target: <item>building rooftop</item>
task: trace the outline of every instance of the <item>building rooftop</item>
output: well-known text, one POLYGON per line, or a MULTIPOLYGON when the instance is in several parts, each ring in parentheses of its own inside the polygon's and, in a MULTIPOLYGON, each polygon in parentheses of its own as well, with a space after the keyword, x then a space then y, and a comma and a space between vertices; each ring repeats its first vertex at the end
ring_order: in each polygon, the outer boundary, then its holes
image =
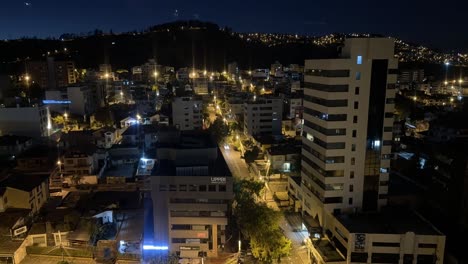
POLYGON ((213 139, 210 134, 202 131, 181 131, 179 136, 175 137, 171 140, 161 141, 156 144, 156 147, 163 148, 175 148, 182 149, 213 148, 217 148, 217 144, 213 139))
POLYGON ((41 158, 48 158, 51 162, 53 165, 56 162, 58 155, 57 149, 54 147, 50 147, 46 145, 37 145, 27 150, 21 154, 18 158, 19 159, 41 158))
POLYGON ((25 218, 29 215, 30 211, 29 209, 8 209, 7 211, 0 213, 0 254, 8 254, 8 255, 12 254, 20 247, 24 240, 12 240, 11 234, 11 230, 18 221, 25 218))
POLYGON ((15 145, 19 143, 23 143, 27 141, 32 139, 31 137, 21 136, 10 135, 0 136, 0 146, 11 146, 15 145))
POLYGON ((109 168, 104 171, 103 177, 122 177, 131 178, 135 175, 137 163, 125 163, 123 164, 118 164, 110 166, 109 168))
POLYGON ((48 174, 34 174, 30 175, 18 174, 14 174, 12 175, 11 175, 7 178, 1 181, 0 182, 0 187, 7 187, 25 191, 29 192, 31 191, 45 181, 46 181, 49 176, 48 174))
POLYGON ((337 219, 348 229, 350 233, 360 233, 395 234, 404 234, 408 232, 413 232, 419 235, 442 235, 442 233, 420 215, 413 211, 394 208, 386 208, 381 211, 382 212, 351 215, 338 215, 337 219))
POLYGON ((154 176, 226 176, 230 177, 231 173, 219 149, 218 148, 217 160, 212 160, 202 159, 195 161, 194 160, 181 162, 182 161, 163 160, 159 160, 159 161, 154 168, 152 174, 154 176), (177 168, 182 169, 183 167, 184 175, 177 175, 177 168))
POLYGON ((301 147, 297 146, 273 146, 267 150, 270 155, 280 155, 297 154, 301 154, 301 147))

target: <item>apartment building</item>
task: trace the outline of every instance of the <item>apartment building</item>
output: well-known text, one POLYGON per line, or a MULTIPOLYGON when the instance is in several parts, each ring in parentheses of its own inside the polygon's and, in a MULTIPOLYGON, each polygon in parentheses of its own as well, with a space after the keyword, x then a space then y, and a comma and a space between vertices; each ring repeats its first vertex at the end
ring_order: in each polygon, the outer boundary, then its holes
POLYGON ((168 142, 161 142, 157 149, 157 162, 151 177, 151 183, 154 217, 154 246, 167 249, 172 252, 177 253, 181 258, 216 257, 226 241, 225 232, 228 221, 229 208, 233 198, 233 181, 225 161, 217 146, 207 134, 197 133, 183 133, 176 141, 168 142))
POLYGON ((300 182, 289 181, 292 196, 296 206, 299 199, 302 214, 310 229, 312 241, 309 241, 313 260, 319 263, 443 263, 445 236, 420 217, 403 212, 395 211, 388 214, 387 201, 392 139, 395 85, 397 81, 398 63, 394 56, 394 40, 386 38, 351 38, 346 40, 339 57, 334 59, 305 60, 304 93, 304 123, 301 177, 300 182))
POLYGON ((30 175, 14 173, 0 182, 0 212, 3 212, 10 208, 19 209, 30 209, 33 214, 38 212, 43 205, 45 204, 49 197, 49 174, 37 175, 30 175))
POLYGON ((20 136, 26 136, 34 138, 46 137, 50 136, 52 129, 49 108, 46 106, 20 107, 19 105, 16 107, 10 107, 0 108, 0 135, 6 135, 10 134, 20 136))
POLYGON ((282 112, 283 100, 280 98, 265 96, 260 96, 258 97, 254 96, 254 98, 244 103, 244 133, 251 136, 268 135, 282 135, 282 112))
POLYGON ((173 116, 172 124, 179 129, 183 131, 186 130, 197 130, 202 128, 203 126, 202 100, 195 97, 177 97, 173 99, 172 106, 172 118, 173 116))

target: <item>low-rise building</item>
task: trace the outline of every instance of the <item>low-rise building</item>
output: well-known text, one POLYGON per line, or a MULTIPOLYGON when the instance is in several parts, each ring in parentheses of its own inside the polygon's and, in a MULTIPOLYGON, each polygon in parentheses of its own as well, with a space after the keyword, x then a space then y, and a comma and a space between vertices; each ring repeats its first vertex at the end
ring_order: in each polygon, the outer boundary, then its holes
POLYGON ((154 224, 154 246, 161 246, 179 254, 181 258, 196 258, 203 256, 213 257, 218 255, 219 250, 226 241, 225 233, 228 222, 229 207, 233 197, 232 178, 224 159, 217 146, 207 134, 182 134, 178 141, 161 144, 157 149, 157 163, 151 178, 154 224))
POLYGON ((17 174, 15 173, 0 182, 0 212, 3 212, 9 208, 22 209, 30 209, 33 214, 38 212, 41 207, 45 204, 49 197, 49 175, 46 174, 42 175, 35 175, 17 174))
POLYGON ((298 165, 300 161, 301 147, 287 146, 275 146, 267 149, 265 157, 270 171, 290 172, 293 168, 293 167, 298 165))
POLYGON ((97 102, 96 96, 92 89, 87 86, 71 86, 73 87, 68 87, 61 90, 47 90, 45 96, 46 100, 59 102, 60 101, 70 101, 66 104, 52 104, 49 106, 52 111, 58 112, 63 114, 65 113, 69 113, 83 116, 86 115, 88 116, 95 112, 98 103, 97 102))

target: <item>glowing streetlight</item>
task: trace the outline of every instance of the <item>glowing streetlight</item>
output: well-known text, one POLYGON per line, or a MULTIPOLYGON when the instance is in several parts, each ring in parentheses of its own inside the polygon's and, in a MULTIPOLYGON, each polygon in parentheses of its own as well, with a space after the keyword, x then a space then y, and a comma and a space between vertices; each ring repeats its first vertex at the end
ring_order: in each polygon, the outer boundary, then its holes
POLYGON ((413 100, 416 101, 417 99, 416 95, 415 97, 414 95, 413 100))
POLYGON ((206 76, 207 75, 207 71, 205 70, 204 69, 203 75, 206 76))
POLYGON ((64 115, 65 121, 68 117, 68 114, 66 113, 64 113, 64 115))
POLYGON ((141 118, 141 117, 138 113, 136 116, 139 121, 141 118))
POLYGON ((59 165, 61 165, 61 161, 59 159, 57 162, 57 165, 61 166, 59 165))
POLYGON ((251 75, 252 73, 252 71, 248 71, 248 74, 251 75))
POLYGON ((464 80, 460 79, 458 81, 460 84, 464 82, 462 81, 464 80))
POLYGON ((225 75, 228 73, 225 71, 223 71, 222 74, 225 75))
POLYGON ((26 74, 25 79, 27 82, 30 80, 30 76, 28 75, 27 76, 26 74))
POLYGON ((448 81, 445 81, 444 84, 447 85, 448 85, 448 81))
POLYGON ((450 97, 450 102, 453 102, 454 100, 453 96, 451 99, 450 97))
POLYGON ((156 71, 154 71, 153 76, 156 77, 158 76, 158 72, 156 71))
POLYGON ((105 73, 104 76, 106 79, 110 77, 109 73, 105 73))

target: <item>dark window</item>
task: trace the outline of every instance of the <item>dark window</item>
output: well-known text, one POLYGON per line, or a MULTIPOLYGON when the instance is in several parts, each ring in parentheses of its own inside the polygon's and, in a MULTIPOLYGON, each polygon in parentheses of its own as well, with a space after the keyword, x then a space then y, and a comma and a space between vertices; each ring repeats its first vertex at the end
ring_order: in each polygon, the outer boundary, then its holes
POLYGON ((353 179, 354 177, 354 171, 350 171, 350 178, 353 179))
POLYGON ((357 137, 357 132, 358 131, 354 130, 352 132, 352 137, 355 137, 353 138, 357 137))
POLYGON ((327 129, 320 126, 307 120, 305 120, 304 125, 324 135, 329 136, 336 136, 345 135, 346 133, 346 129, 342 128, 343 129, 327 129))
POLYGON ((179 191, 187 191, 187 185, 180 185, 179 187, 179 191))
POLYGON ((168 190, 168 186, 166 185, 161 185, 163 184, 159 185, 159 191, 167 191, 168 190))
POLYGON ((388 72, 388 74, 398 74, 398 69, 389 69, 388 72))
POLYGON ((172 225, 172 230, 191 230, 191 225, 172 225))
POLYGON ((358 109, 359 107, 359 102, 355 101, 354 104, 354 109, 358 109))
POLYGON ((356 72, 356 78, 354 79, 359 80, 361 79, 361 72, 356 72))
POLYGON ((208 191, 211 192, 216 192, 216 185, 208 185, 208 191))
POLYGON ((357 116, 353 116, 353 123, 357 123, 358 121, 358 117, 357 116))
POLYGON ((388 112, 386 113, 385 114, 385 118, 393 118, 394 116, 394 114, 389 112, 388 112))
POLYGON ((395 89, 396 88, 396 84, 388 84, 387 87, 389 89, 395 89))
POLYGON ((305 82, 304 85, 305 88, 313 90, 329 92, 348 92, 348 85, 330 85, 314 83, 305 82))
POLYGON ((419 254, 417 257, 417 263, 420 264, 432 264, 436 263, 436 255, 425 255, 419 254))
POLYGON ((394 104, 395 102, 395 98, 387 98, 386 100, 386 104, 394 104))
POLYGON ((177 186, 175 185, 169 185, 169 191, 177 191, 177 186))
POLYGON ((372 263, 399 263, 400 256, 399 254, 383 253, 372 253, 371 260, 372 263))
POLYGON ((344 175, 344 171, 342 170, 325 170, 318 165, 307 157, 303 155, 302 156, 302 160, 319 173, 323 176, 326 177, 343 177, 344 175))
POLYGON ((382 186, 388 186, 389 182, 387 181, 380 181, 379 185, 382 186))
POLYGON ((383 143, 384 146, 391 146, 392 144, 392 140, 384 140, 383 143))
POLYGON ((348 200, 348 204, 351 205, 353 204, 353 198, 349 198, 348 200))
POLYGON ((353 156, 351 159, 351 165, 355 165, 355 159, 353 156))
POLYGON ((325 198, 324 199, 324 203, 327 204, 332 204, 341 203, 343 202, 343 198, 341 197, 327 197, 325 198))
POLYGON ((329 70, 313 69, 309 69, 305 71, 305 74, 311 76, 334 77, 349 77, 350 71, 348 70, 329 70))
POLYGON ((226 192, 226 185, 219 185, 218 190, 219 188, 219 192, 226 192))
POLYGON ((384 127, 384 132, 393 132, 393 127, 384 127))
POLYGON ((329 100, 312 96, 306 95, 305 94, 304 98, 306 101, 324 106, 329 107, 345 107, 348 105, 346 99, 336 100, 329 100))
POLYGON ((328 121, 346 121, 347 117, 347 115, 345 114, 329 114, 320 112, 306 107, 304 107, 304 113, 308 114, 317 118, 328 121))
POLYGON ((380 242, 374 242, 373 241, 372 246, 377 247, 400 247, 400 243, 396 243, 380 242))
POLYGON ((403 259, 403 264, 411 264, 413 263, 414 255, 410 254, 404 254, 403 259))
POLYGON ((352 144, 351 149, 351 151, 356 151, 356 144, 352 144))
POLYGON ((207 186, 205 185, 200 185, 199 187, 199 191, 202 192, 206 192, 207 188, 207 186))
POLYGON ((355 87, 355 95, 359 95, 360 89, 360 87, 355 87))
POLYGON ((437 248, 437 244, 421 243, 419 243, 418 246, 420 248, 437 248))
POLYGON ((189 185, 189 191, 198 191, 198 188, 197 187, 199 186, 195 185, 189 185))
POLYGON ((366 263, 367 263, 368 255, 368 253, 365 253, 351 252, 351 262, 366 263))
POLYGON ((353 185, 349 185, 349 192, 353 192, 354 188, 353 189, 354 186, 353 185))

